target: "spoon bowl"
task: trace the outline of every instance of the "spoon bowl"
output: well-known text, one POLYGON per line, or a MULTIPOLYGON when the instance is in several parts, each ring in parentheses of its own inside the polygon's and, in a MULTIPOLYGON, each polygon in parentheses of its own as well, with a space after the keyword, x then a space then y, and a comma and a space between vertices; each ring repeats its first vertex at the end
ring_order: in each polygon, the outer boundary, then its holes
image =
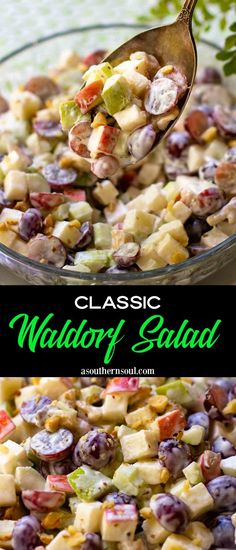
POLYGON ((174 121, 170 122, 166 129, 157 133, 154 148, 168 135, 182 114, 191 93, 195 78, 197 67, 197 53, 195 41, 192 32, 192 16, 197 0, 185 0, 183 7, 175 22, 161 27, 155 27, 142 32, 136 35, 108 55, 104 60, 109 62, 112 66, 116 66, 122 62, 128 59, 131 54, 138 51, 143 51, 156 57, 161 66, 170 65, 177 66, 187 79, 188 85, 188 90, 178 102, 179 113, 174 121))

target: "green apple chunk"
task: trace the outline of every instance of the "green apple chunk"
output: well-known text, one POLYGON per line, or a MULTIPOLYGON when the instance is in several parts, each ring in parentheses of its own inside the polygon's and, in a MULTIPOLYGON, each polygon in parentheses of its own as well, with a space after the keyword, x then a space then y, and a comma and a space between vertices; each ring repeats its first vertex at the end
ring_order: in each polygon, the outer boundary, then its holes
POLYGON ((83 80, 84 80, 88 83, 90 83, 96 80, 102 79, 104 82, 114 74, 112 66, 107 62, 105 62, 98 65, 92 65, 83 75, 83 80))
POLYGON ((115 113, 120 111, 126 107, 130 101, 131 97, 131 92, 127 81, 123 76, 118 74, 119 75, 114 75, 107 79, 103 88, 102 97, 105 103, 108 112, 112 115, 115 113))
POLYGON ((111 479, 100 472, 93 469, 86 465, 82 465, 82 467, 80 467, 71 473, 67 476, 69 482, 71 486, 74 490, 77 496, 83 501, 88 501, 86 502, 94 501, 109 492, 113 488, 113 483, 111 479))
POLYGON ((62 129, 65 131, 69 130, 81 117, 90 116, 88 115, 83 115, 80 109, 73 99, 64 103, 61 103, 59 108, 61 125, 62 125, 62 129))

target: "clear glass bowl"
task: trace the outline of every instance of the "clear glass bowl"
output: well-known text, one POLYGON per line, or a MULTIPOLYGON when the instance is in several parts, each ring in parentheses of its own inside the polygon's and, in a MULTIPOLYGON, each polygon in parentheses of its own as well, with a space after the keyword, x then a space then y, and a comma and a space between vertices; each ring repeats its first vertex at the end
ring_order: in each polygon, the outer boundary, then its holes
MULTIPOLYGON (((77 273, 34 262, 4 246, 0 243, 0 265, 6 267, 14 273, 32 284, 41 285, 45 284, 54 285, 73 284, 102 285, 137 284, 141 285, 150 284, 194 284, 222 268, 236 256, 236 235, 233 235, 222 243, 205 253, 179 264, 152 271, 111 274, 101 273, 97 274, 87 273, 77 273)), ((56 33, 29 44, 11 53, 0 60, 0 89, 2 93, 9 94, 17 85, 21 84, 34 74, 47 73, 48 69, 55 66, 61 52, 71 48, 75 49, 83 55, 99 48, 110 50, 116 47, 123 42, 147 27, 141 25, 117 24, 111 25, 96 25, 88 27, 71 29, 61 33, 56 33)), ((198 46, 199 65, 218 65, 215 56, 217 46, 206 42, 201 42, 198 46)), ((227 79, 227 84, 235 91, 236 78, 227 79)))

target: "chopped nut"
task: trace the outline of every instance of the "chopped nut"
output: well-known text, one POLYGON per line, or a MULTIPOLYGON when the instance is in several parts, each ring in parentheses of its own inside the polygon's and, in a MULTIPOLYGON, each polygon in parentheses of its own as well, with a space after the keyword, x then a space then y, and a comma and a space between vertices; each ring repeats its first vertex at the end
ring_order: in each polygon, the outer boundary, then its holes
POLYGON ((236 414, 236 399, 232 399, 234 400, 229 401, 225 408, 223 410, 223 414, 236 414))
POLYGON ((49 227, 53 227, 54 225, 54 221, 52 215, 53 214, 48 214, 45 218, 43 224, 44 222, 44 226, 48 228, 49 227))
POLYGON ((62 528, 63 512, 59 512, 53 511, 55 512, 50 512, 43 518, 42 523, 42 527, 47 530, 61 529, 62 528))
POLYGON ((44 234, 48 236, 49 236, 51 235, 53 231, 53 227, 46 227, 44 230, 44 234))
POLYGON ((151 397, 149 400, 149 406, 153 409, 158 413, 160 413, 164 412, 166 408, 168 403, 168 399, 166 396, 162 395, 158 395, 151 397))
POLYGON ((18 201, 14 207, 14 209, 19 210, 23 212, 27 211, 30 207, 30 203, 27 201, 18 201))
POLYGON ((79 229, 81 226, 81 224, 78 220, 74 220, 70 222, 69 225, 71 227, 75 227, 79 229))
POLYGON ((0 230, 3 231, 7 230, 8 229, 7 224, 6 222, 0 222, 0 230))
POLYGON ((113 501, 106 501, 102 503, 102 510, 114 508, 115 504, 113 501))
POLYGON ((160 475, 161 479, 161 483, 166 484, 170 477, 170 474, 168 470, 166 469, 168 468, 163 468, 160 475))
POLYGON ((162 74, 165 75, 170 74, 173 70, 173 66, 171 65, 168 65, 164 66, 161 70, 162 74))
POLYGON ((95 116, 93 121, 91 125, 92 128, 96 128, 102 125, 106 125, 107 124, 107 120, 104 114, 100 112, 98 112, 95 116))
POLYGON ((39 534, 40 541, 45 545, 47 545, 53 540, 54 536, 55 535, 50 535, 46 533, 41 533, 43 534, 39 534))
POLYGON ((147 519, 151 518, 152 516, 152 512, 150 508, 149 507, 145 507, 141 509, 140 510, 140 514, 142 518, 147 519))
POLYGON ((236 139, 232 139, 234 140, 230 140, 228 144, 230 148, 231 147, 233 147, 231 148, 236 147, 236 139))
POLYGON ((212 126, 206 130, 201 136, 201 137, 205 143, 209 143, 215 139, 216 139, 217 135, 217 128, 214 126, 212 126))
POLYGON ((38 385, 40 382, 41 378, 39 377, 33 377, 32 376, 31 381, 33 385, 38 385))

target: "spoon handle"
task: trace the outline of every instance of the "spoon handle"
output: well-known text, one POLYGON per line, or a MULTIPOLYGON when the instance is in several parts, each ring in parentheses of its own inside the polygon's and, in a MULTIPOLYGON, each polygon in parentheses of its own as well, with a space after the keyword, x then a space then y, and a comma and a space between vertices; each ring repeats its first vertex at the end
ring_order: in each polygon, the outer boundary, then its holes
POLYGON ((191 22, 194 9, 198 0, 185 0, 181 11, 179 15, 178 16, 177 20, 180 21, 186 22, 188 24, 192 23, 191 22))

